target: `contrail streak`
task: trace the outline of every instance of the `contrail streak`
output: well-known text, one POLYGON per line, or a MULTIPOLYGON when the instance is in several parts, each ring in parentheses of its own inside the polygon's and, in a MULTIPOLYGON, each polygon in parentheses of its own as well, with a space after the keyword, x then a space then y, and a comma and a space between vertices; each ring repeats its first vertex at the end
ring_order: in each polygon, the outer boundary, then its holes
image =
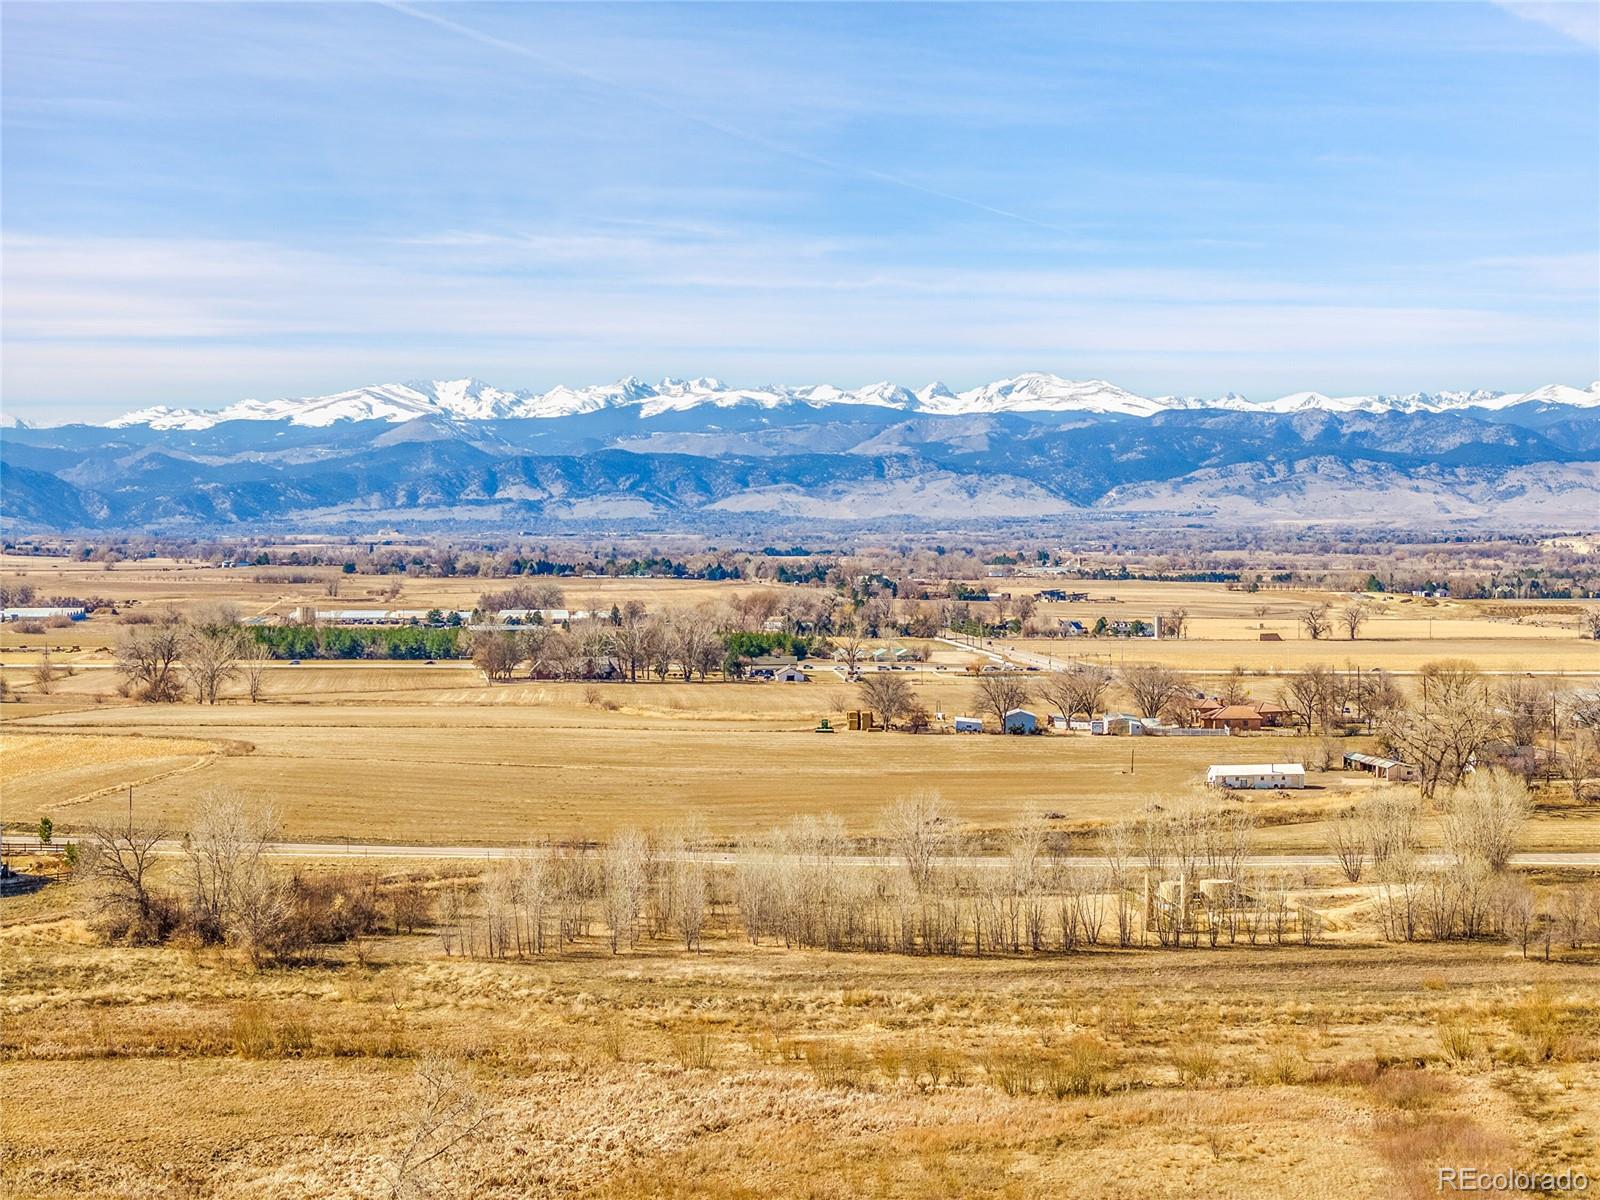
POLYGON ((896 187, 1007 220, 1069 237, 1077 237, 1076 231, 936 188, 932 188, 886 172, 836 161, 771 139, 767 137, 676 106, 638 88, 631 87, 562 60, 544 54, 521 43, 510 41, 396 0, 374 0, 388 9, 456 33, 466 38, 540 64, 545 67, 617 93, 630 96, 672 116, 783 157, 838 174, 896 187))

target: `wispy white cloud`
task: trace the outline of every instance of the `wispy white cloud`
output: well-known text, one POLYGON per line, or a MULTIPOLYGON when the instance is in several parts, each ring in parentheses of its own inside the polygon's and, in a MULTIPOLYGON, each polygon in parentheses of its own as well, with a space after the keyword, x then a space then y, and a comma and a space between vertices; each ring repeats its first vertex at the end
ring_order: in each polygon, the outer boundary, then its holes
POLYGON ((1600 5, 1590 0, 1494 0, 1498 6, 1515 15, 1547 27, 1583 46, 1600 50, 1600 5))
POLYGON ((1496 286, 1510 286, 1520 289, 1537 289, 1588 298, 1592 304, 1600 305, 1600 253, 1487 256, 1472 262, 1469 267, 1492 274, 1496 286))
POLYGON ((38 405, 95 405, 105 414, 144 402, 196 403, 335 388, 423 374, 478 373, 518 387, 590 382, 628 372, 729 375, 754 380, 864 382, 892 374, 913 385, 939 375, 961 383, 1031 367, 1107 375, 1153 391, 1218 391, 1239 385, 1241 363, 1282 376, 1286 389, 1349 381, 1352 359, 1379 389, 1470 383, 1531 386, 1588 333, 1580 319, 1501 306, 1491 294, 1445 306, 1388 289, 1186 269, 852 268, 853 247, 807 246, 792 257, 777 238, 744 240, 722 230, 721 255, 670 239, 451 236, 392 258, 383 242, 329 251, 225 240, 7 238, 5 390, 16 412, 38 405), (1493 378, 1462 379, 1460 371, 1471 362, 1491 364, 1493 378), (1448 378, 1418 378, 1423 366, 1448 378))

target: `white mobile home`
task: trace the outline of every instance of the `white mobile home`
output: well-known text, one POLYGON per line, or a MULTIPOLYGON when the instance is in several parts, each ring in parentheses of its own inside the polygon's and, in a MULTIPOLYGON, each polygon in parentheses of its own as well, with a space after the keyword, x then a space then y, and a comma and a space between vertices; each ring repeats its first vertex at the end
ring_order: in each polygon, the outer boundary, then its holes
POLYGON ((983 733, 983 722, 980 718, 968 716, 956 716, 954 720, 954 728, 956 733, 983 733))
POLYGON ((1300 789, 1305 787, 1305 770, 1302 763, 1270 763, 1263 764, 1213 765, 1207 771, 1207 781, 1209 785, 1241 790, 1300 789))

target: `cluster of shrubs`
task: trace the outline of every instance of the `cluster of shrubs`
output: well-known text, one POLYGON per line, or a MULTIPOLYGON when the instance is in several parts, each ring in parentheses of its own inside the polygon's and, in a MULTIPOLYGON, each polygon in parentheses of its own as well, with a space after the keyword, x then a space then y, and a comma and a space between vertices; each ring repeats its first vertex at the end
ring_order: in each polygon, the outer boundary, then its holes
POLYGON ((215 805, 203 813, 195 833, 185 839, 181 864, 173 873, 163 870, 157 856, 166 834, 150 829, 97 830, 74 848, 73 867, 88 890, 90 925, 105 940, 127 944, 179 944, 236 948, 258 963, 301 960, 319 946, 340 944, 387 929, 409 932, 431 921, 431 897, 420 881, 408 878, 383 883, 372 871, 345 871, 325 873, 282 872, 267 864, 265 829, 240 806, 215 805))
POLYGON ((301 960, 317 947, 340 944, 393 927, 394 907, 385 902, 374 875, 353 872, 334 875, 307 875, 296 872, 276 882, 251 910, 228 913, 219 920, 215 913, 197 908, 181 890, 151 889, 142 904, 132 897, 121 900, 99 895, 90 926, 105 940, 126 944, 172 944, 198 946, 232 946, 244 950, 255 962, 301 960))

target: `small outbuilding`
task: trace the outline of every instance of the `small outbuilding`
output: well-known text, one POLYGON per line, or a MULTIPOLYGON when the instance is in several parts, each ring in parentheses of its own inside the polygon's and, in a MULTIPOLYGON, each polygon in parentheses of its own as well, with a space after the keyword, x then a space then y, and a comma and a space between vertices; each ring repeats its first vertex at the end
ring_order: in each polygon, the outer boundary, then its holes
POLYGON ((779 682, 809 682, 808 677, 804 671, 797 666, 790 665, 778 668, 772 673, 772 678, 779 682))
POLYGON ((1398 782, 1416 780, 1419 776, 1418 767, 1395 759, 1355 752, 1343 755, 1344 768, 1348 770, 1361 770, 1372 774, 1383 781, 1398 782))
POLYGON ((1089 724, 1089 732, 1094 735, 1117 736, 1141 736, 1145 734, 1147 721, 1143 718, 1131 714, 1119 713, 1108 713, 1103 716, 1092 720, 1089 724))
POLYGON ((955 733, 982 733, 984 728, 982 718, 968 716, 956 716, 953 721, 955 733))
POLYGON ((1305 770, 1302 763, 1270 763, 1263 764, 1213 765, 1207 771, 1207 784, 1234 790, 1300 789, 1305 787, 1305 770))
POLYGON ((1037 715, 1025 709, 1017 708, 1007 711, 1004 715, 1004 731, 1009 734, 1033 734, 1039 731, 1039 723, 1037 715))

